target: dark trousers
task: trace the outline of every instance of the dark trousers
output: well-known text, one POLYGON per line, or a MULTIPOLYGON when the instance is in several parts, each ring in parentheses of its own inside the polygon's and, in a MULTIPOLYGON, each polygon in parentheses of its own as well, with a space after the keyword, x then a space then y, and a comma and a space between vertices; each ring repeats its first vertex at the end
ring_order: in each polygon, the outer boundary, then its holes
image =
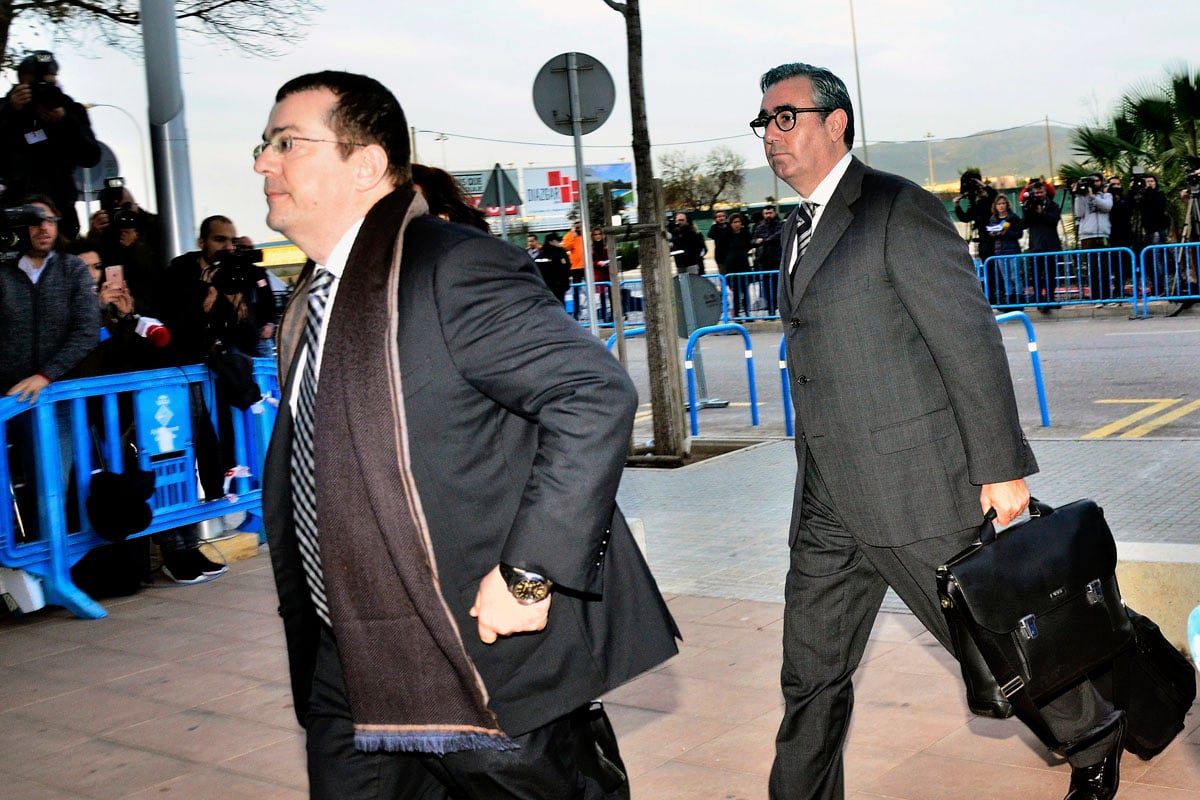
MULTIPOLYGON (((1114 295, 1113 283, 1114 273, 1111 262, 1114 257, 1114 253, 1091 253, 1083 256, 1086 266, 1090 295, 1090 299, 1094 301, 1105 301, 1111 299, 1114 295)), ((1096 250, 1105 248, 1109 245, 1105 238, 1088 238, 1079 240, 1079 250, 1096 250)))
POLYGON ((328 629, 322 632, 309 707, 305 722, 311 800, 618 800, 620 793, 607 794, 593 778, 585 775, 577 758, 578 748, 595 744, 582 741, 589 733, 566 716, 514 739, 520 749, 505 751, 465 751, 441 756, 411 753, 362 752, 355 749, 348 702, 336 645, 328 629))
MULTIPOLYGON (((843 525, 815 462, 808 453, 798 538, 791 550, 790 567, 785 586, 784 659, 781 679, 786 708, 776 741, 776 754, 769 785, 772 800, 840 800, 844 797, 843 752, 854 699, 852 677, 862 657, 873 624, 889 584, 944 647, 953 652, 949 631, 936 594, 935 569, 968 545, 976 534, 972 529, 895 548, 873 547, 858 541, 843 525)), ((1112 709, 1091 684, 1084 681, 1040 709, 1049 728, 1060 742, 1070 742, 1101 723, 1112 709)), ((1111 741, 1106 740, 1070 758, 1077 767, 1092 764, 1102 758, 1111 741)))

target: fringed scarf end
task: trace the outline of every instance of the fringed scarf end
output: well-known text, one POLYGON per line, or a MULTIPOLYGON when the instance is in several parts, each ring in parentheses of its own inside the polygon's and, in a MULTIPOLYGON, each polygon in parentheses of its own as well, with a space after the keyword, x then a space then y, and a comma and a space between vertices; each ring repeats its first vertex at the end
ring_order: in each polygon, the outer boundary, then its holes
POLYGON ((355 749, 364 752, 416 752, 443 755, 454 752, 473 750, 493 750, 502 751, 519 749, 519 745, 500 731, 494 733, 451 731, 401 731, 388 732, 355 730, 355 749))

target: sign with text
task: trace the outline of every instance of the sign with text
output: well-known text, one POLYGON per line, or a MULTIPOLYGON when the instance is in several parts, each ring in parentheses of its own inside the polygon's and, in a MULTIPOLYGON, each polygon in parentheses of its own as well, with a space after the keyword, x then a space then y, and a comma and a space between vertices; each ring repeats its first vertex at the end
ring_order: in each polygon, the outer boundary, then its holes
MULTIPOLYGON (((527 168, 523 170, 524 184, 525 214, 533 216, 565 217, 569 214, 579 199, 580 187, 576 177, 576 169, 572 166, 549 168, 527 168)), ((609 182, 614 184, 614 195, 622 190, 628 191, 632 186, 632 165, 628 163, 585 166, 588 183, 609 182)))

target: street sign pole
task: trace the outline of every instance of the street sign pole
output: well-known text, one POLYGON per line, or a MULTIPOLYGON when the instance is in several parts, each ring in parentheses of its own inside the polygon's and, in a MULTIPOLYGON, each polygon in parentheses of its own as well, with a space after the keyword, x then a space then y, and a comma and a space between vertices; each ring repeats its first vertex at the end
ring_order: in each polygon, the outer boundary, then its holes
POLYGON ((567 54, 567 66, 577 183, 579 188, 579 203, 584 252, 585 280, 587 296, 588 319, 591 332, 598 336, 602 336, 597 324, 595 284, 591 248, 591 230, 588 209, 587 186, 582 147, 581 107, 578 76, 579 70, 577 53, 572 51, 567 54))

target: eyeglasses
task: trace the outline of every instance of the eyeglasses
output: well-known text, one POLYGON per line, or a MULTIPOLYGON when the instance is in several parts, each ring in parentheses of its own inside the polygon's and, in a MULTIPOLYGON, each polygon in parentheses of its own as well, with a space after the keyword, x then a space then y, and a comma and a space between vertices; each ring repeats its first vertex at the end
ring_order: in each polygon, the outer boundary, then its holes
POLYGON ((38 222, 30 227, 39 227, 44 224, 57 225, 60 221, 62 217, 50 215, 44 215, 38 222))
POLYGON ((362 147, 366 144, 360 143, 302 137, 280 132, 275 134, 257 145, 253 150, 253 154, 255 161, 269 148, 277 155, 285 156, 293 152, 295 140, 315 143, 330 143, 347 146, 362 147))
POLYGON ((772 114, 762 113, 757 117, 749 122, 752 131, 760 138, 765 138, 766 128, 773 119, 781 132, 791 131, 795 126, 800 113, 829 113, 836 109, 825 107, 818 107, 800 108, 786 107, 772 114))

